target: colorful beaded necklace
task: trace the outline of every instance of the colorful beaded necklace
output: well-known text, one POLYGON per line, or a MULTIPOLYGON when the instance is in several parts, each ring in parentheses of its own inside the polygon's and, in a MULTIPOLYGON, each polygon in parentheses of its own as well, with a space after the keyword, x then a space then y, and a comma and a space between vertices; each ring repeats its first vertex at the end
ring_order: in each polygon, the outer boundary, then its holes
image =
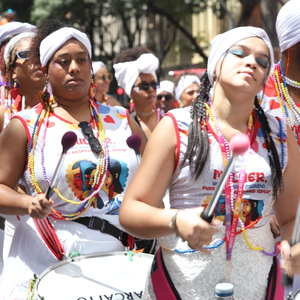
POLYGON ((279 101, 281 110, 285 121, 288 126, 294 131, 299 147, 300 145, 300 133, 298 127, 300 124, 300 110, 295 103, 290 95, 288 91, 286 79, 284 72, 282 68, 282 60, 276 64, 273 72, 272 77, 274 82, 278 100, 279 101))
MULTIPOLYGON (((247 235, 246 230, 257 224, 261 219, 269 214, 275 201, 273 200, 268 208, 263 215, 259 217, 246 226, 239 216, 240 207, 242 199, 243 189, 245 178, 245 165, 240 172, 239 177, 238 190, 236 198, 234 203, 233 173, 231 173, 225 186, 225 198, 226 216, 225 214, 226 222, 226 233, 225 238, 214 245, 203 247, 205 249, 214 249, 220 246, 225 242, 227 251, 227 260, 231 260, 231 254, 235 236, 242 233, 246 243, 251 250, 261 251, 264 254, 268 256, 276 256, 276 248, 274 248, 274 252, 270 253, 266 251, 261 247, 252 245, 247 235), (241 229, 237 232, 237 223, 240 224, 241 229), (231 211, 234 214, 231 221, 231 211)), ((222 154, 224 165, 227 163, 230 156, 228 143, 221 133, 219 126, 213 113, 213 107, 205 104, 209 116, 204 125, 208 127, 208 119, 211 119, 218 133, 218 139, 222 154)), ((179 253, 193 253, 199 251, 194 249, 181 250, 177 249, 173 249, 166 247, 159 241, 162 248, 179 253)), ((250 138, 253 126, 253 116, 250 115, 247 129, 247 133, 250 138)))
MULTIPOLYGON (((106 177, 108 165, 108 145, 105 136, 104 128, 101 117, 97 112, 94 101, 90 99, 90 107, 95 126, 98 132, 98 138, 100 138, 100 143, 104 146, 102 152, 99 154, 97 164, 96 171, 89 196, 83 200, 77 201, 67 199, 54 187, 54 191, 60 198, 66 202, 74 204, 79 206, 78 210, 75 213, 68 215, 60 213, 53 208, 50 214, 54 219, 73 220, 78 218, 83 215, 86 211, 96 200, 96 196, 101 189, 104 183, 106 177)), ((44 108, 38 116, 31 136, 29 148, 28 165, 30 181, 36 193, 39 194, 43 192, 36 178, 34 171, 34 156, 39 135, 42 127, 43 127, 41 151, 41 160, 43 176, 48 183, 50 183, 50 181, 46 174, 44 163, 44 152, 46 133, 49 121, 51 106, 53 102, 53 98, 51 98, 46 110, 44 108)))

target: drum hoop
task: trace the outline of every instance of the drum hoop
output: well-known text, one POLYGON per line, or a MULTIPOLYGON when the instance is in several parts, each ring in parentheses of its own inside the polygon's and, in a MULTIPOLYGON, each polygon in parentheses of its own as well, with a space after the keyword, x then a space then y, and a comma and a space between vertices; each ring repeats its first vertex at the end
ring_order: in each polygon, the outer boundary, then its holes
POLYGON ((146 253, 133 252, 129 251, 123 252, 125 251, 115 251, 111 252, 99 252, 91 254, 77 256, 72 258, 68 258, 53 265, 43 271, 38 277, 35 284, 35 297, 41 297, 38 293, 38 288, 39 284, 44 277, 49 273, 54 270, 58 267, 65 265, 69 263, 76 262, 85 259, 98 257, 103 256, 107 256, 105 257, 112 256, 130 256, 135 257, 133 256, 140 257, 147 257, 153 259, 154 255, 146 253))

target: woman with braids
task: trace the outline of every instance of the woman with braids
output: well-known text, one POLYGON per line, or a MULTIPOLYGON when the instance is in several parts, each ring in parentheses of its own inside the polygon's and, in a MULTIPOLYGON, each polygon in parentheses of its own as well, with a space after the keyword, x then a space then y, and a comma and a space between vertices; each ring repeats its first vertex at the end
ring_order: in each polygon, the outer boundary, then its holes
POLYGON ((1 300, 32 298, 35 279, 43 271, 56 263, 74 255, 80 255, 111 251, 124 251, 126 246, 133 247, 133 240, 121 228, 117 214, 111 214, 112 205, 122 201, 122 191, 115 192, 112 200, 105 187, 106 177, 110 168, 110 162, 117 160, 122 168, 123 191, 125 191, 138 166, 135 151, 128 146, 126 140, 133 132, 141 137, 141 153, 145 143, 141 130, 125 108, 119 106, 111 107, 95 102, 92 78, 91 44, 86 34, 74 28, 64 27, 50 33, 40 41, 39 52, 41 68, 46 80, 46 84, 39 96, 40 103, 32 108, 16 113, 2 132, 0 138, 0 162, 2 166, 0 172, 0 211, 5 214, 21 216, 16 228, 8 258, 0 278, 1 300), (26 193, 20 194, 14 190, 21 181, 26 193), (51 194, 46 193, 56 175, 57 179, 51 194), (55 171, 59 161, 61 161, 59 173, 55 171), (63 150, 66 154, 64 160, 60 160, 63 150))
POLYGON ((296 142, 292 133, 281 120, 264 114, 256 98, 256 94, 262 89, 273 62, 273 51, 267 34, 261 29, 253 27, 239 27, 217 36, 213 39, 206 72, 202 78, 199 93, 192 106, 169 111, 160 122, 149 140, 139 169, 127 191, 120 210, 120 222, 130 233, 143 238, 159 238, 160 247, 156 255, 146 289, 144 299, 162 299, 205 300, 213 298, 215 285, 223 281, 234 284, 234 298, 241 300, 251 299, 264 300, 266 296, 269 275, 276 248, 269 222, 270 209, 274 210, 280 227, 283 240, 290 240, 299 196, 299 156, 296 142), (210 224, 199 216, 208 203, 230 156, 229 144, 233 136, 238 133, 248 134, 250 141, 250 147, 243 155, 239 155, 228 178, 221 199, 223 204, 225 199, 225 211, 220 209, 210 224), (242 203, 246 200, 255 203, 259 211, 255 220, 246 225, 243 221, 243 208, 242 203), (170 210, 161 209, 159 205, 165 191, 169 187, 170 197, 170 210), (168 291, 176 295, 175 299, 167 295, 168 291), (225 218, 219 214, 224 211, 226 222, 220 222, 225 218))

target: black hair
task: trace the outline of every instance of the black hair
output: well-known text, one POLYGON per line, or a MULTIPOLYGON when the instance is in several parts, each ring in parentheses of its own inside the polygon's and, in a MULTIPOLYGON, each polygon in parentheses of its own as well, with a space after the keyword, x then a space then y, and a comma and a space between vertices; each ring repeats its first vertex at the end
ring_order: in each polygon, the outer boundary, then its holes
MULTIPOLYGON (((209 94, 212 87, 208 77, 207 70, 201 78, 201 83, 199 92, 192 105, 191 110, 191 117, 192 121, 189 126, 187 150, 184 156, 181 166, 182 168, 187 159, 190 166, 192 178, 196 180, 198 179, 202 171, 209 152, 209 143, 206 125, 207 110, 204 104, 209 102, 209 94)), ((283 180, 281 167, 278 153, 273 139, 271 130, 266 116, 258 101, 257 97, 255 97, 254 104, 261 127, 268 153, 269 161, 272 174, 273 198, 276 200, 278 196, 283 189, 283 180)))

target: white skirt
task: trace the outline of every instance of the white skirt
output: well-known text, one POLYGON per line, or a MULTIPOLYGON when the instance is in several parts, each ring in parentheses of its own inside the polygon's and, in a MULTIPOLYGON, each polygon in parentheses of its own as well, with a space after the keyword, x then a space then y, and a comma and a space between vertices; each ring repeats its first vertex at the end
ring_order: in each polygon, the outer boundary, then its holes
MULTIPOLYGON (((170 276, 182 300, 202 300, 213 299, 215 285, 221 282, 231 282, 234 286, 234 298, 241 300, 255 299, 256 300, 265 300, 266 291, 269 272, 272 264, 272 257, 264 254, 260 251, 255 250, 251 250, 245 241, 243 234, 236 235, 231 262, 226 261, 225 242, 217 248, 210 250, 211 256, 199 251, 192 253, 180 253, 164 249, 167 248, 172 249, 176 248, 181 250, 188 249, 187 243, 178 238, 174 235, 164 237, 160 240, 162 247, 164 261, 170 276)), ((262 247, 267 253, 273 253, 275 244, 273 236, 271 232, 269 222, 265 225, 258 228, 253 228, 246 230, 249 240, 254 247, 262 247)), ((143 300, 156 299, 153 289, 151 279, 148 277, 148 282, 145 290, 143 300)), ((223 227, 215 236, 214 242, 219 241, 224 237, 225 228, 223 227)))

